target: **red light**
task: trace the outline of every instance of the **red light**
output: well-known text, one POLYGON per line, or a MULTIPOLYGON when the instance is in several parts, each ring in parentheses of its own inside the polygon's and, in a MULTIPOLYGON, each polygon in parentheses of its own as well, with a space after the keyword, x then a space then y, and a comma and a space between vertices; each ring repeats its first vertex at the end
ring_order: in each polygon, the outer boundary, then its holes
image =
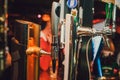
POLYGON ((117 68, 116 70, 115 68, 113 71, 114 74, 118 72, 117 68))

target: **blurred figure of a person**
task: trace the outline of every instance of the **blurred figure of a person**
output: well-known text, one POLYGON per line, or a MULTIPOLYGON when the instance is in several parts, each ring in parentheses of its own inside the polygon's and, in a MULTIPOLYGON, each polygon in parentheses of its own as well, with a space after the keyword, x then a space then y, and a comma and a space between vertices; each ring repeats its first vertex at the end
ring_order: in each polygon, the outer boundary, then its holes
POLYGON ((2 78, 1 76, 0 80, 18 80, 18 60, 20 59, 19 50, 18 51, 19 47, 19 46, 17 42, 15 41, 17 41, 14 36, 13 32, 10 30, 9 30, 7 34, 7 41, 8 45, 7 43, 8 47, 8 51, 7 52, 5 51, 6 52, 5 55, 5 71, 3 73, 2 78))
MULTIPOLYGON (((15 37, 12 31, 10 31, 8 35, 8 37, 9 35, 8 40, 12 40, 10 42, 8 41, 10 49, 11 59, 12 57, 11 64, 11 69, 10 73, 11 77, 11 80, 19 80, 19 67, 20 55, 19 50, 21 47, 20 43, 19 42, 15 37)), ((10 80, 10 79, 9 78, 9 80, 10 80)))
MULTIPOLYGON (((41 27, 40 38, 40 48, 45 51, 49 53, 51 53, 51 47, 52 39, 51 28, 51 24, 50 20, 46 21, 42 21, 41 23, 41 27)), ((51 56, 49 55, 42 55, 40 58, 40 68, 44 71, 48 70, 51 60, 51 56)))
MULTIPOLYGON (((41 24, 40 39, 40 48, 46 52, 49 53, 51 53, 51 48, 52 38, 51 27, 50 16, 48 14, 44 14, 42 18, 41 24)), ((43 80, 50 80, 49 70, 51 62, 52 58, 51 60, 51 55, 41 55, 40 58, 40 70, 41 68, 40 74, 40 78, 38 79, 43 80)))

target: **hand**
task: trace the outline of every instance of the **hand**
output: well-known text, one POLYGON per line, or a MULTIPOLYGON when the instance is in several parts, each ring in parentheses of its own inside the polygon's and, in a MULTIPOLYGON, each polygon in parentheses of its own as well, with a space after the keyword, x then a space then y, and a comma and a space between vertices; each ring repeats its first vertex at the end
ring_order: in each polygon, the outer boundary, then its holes
POLYGON ((5 62, 5 64, 6 68, 10 66, 11 66, 12 62, 12 58, 10 54, 11 53, 6 53, 5 62))
POLYGON ((103 56, 106 57, 114 55, 114 52, 110 50, 102 50, 103 56))
POLYGON ((48 34, 47 37, 48 42, 51 44, 52 42, 52 34, 48 34))

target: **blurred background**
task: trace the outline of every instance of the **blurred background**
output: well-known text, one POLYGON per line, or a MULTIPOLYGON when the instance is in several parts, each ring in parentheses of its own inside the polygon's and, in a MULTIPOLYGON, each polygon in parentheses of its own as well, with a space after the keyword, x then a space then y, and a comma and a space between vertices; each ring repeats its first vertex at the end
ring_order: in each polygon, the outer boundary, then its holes
MULTIPOLYGON (((54 1, 59 2, 59 0, 8 0, 8 25, 9 23, 8 27, 14 32, 15 36, 15 38, 23 45, 19 45, 20 47, 19 52, 20 50, 20 56, 21 58, 18 63, 20 64, 18 71, 19 75, 19 80, 26 80, 26 65, 30 65, 31 64, 26 64, 27 61, 26 56, 26 52, 25 52, 27 48, 29 40, 29 37, 34 37, 36 39, 35 42, 38 42, 37 46, 39 43, 39 37, 37 36, 40 36, 39 33, 40 32, 35 30, 40 30, 40 25, 37 24, 42 24, 41 23, 41 19, 42 15, 46 14, 46 13, 51 15, 52 2, 54 1), (15 20, 24 20, 22 21, 17 21, 15 20), (35 22, 36 24, 34 24, 35 22), (32 24, 34 25, 31 25, 32 24), (34 27, 35 26, 37 27, 34 27)), ((94 20, 97 19, 100 21, 103 20, 105 20, 106 16, 105 9, 105 4, 107 4, 101 1, 103 0, 94 0, 94 11, 95 11, 93 15, 93 18, 94 20)), ((120 27, 120 8, 117 7, 116 16, 116 24, 118 28, 119 26, 120 27)), ((117 49, 115 53, 117 53, 118 54, 120 46, 119 44, 120 42, 120 33, 119 35, 115 40, 114 39, 116 46, 117 49)), ((0 5, 1 3, 4 0, 0 0, 0 5)), ((31 63, 32 63, 32 61, 28 62, 31 63)), ((89 16, 87 16, 88 18, 89 20, 89 16)), ((120 32, 120 28, 119 28, 119 32, 120 32)), ((111 57, 110 59, 112 60, 111 57)), ((33 64, 34 66, 34 61, 33 64)))
MULTIPOLYGON (((60 0, 9 0, 8 6, 9 18, 13 18, 24 19, 29 20, 34 22, 39 23, 39 19, 38 15, 41 14, 39 15, 46 13, 51 13, 51 9, 52 3, 53 1, 57 1, 57 2, 60 0)), ((94 6, 95 9, 94 18, 105 18, 105 3, 99 0, 93 0, 95 1, 94 6)), ((120 22, 120 18, 118 17, 120 17, 119 13, 120 15, 120 11, 117 7, 117 21, 120 22)))
POLYGON ((8 7, 9 18, 12 19, 21 19, 28 20, 29 22, 29 20, 34 22, 39 23, 40 14, 41 15, 47 13, 51 13, 51 9, 52 3, 54 1, 58 1, 60 0, 9 0, 8 7))

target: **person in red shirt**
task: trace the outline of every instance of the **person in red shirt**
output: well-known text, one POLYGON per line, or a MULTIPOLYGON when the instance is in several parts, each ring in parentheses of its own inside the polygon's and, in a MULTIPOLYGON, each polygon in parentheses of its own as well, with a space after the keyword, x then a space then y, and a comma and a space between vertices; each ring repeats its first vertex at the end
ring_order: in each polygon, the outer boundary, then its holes
MULTIPOLYGON (((49 53, 51 53, 51 49, 52 37, 51 28, 51 24, 50 19, 46 20, 44 20, 41 22, 41 26, 40 39, 40 48, 45 51, 49 53)), ((51 55, 41 55, 40 58, 40 67, 43 71, 47 71, 49 68, 51 60, 51 55)), ((47 16, 49 17, 49 15, 47 16)))

